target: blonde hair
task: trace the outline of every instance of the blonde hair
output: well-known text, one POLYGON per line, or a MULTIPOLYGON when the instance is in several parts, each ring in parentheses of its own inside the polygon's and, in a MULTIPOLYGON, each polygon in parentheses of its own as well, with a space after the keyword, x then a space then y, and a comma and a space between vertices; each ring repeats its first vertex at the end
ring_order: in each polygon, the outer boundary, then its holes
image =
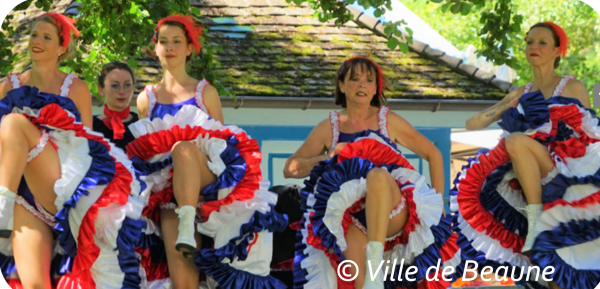
MULTIPOLYGON (((44 22, 49 23, 55 26, 57 30, 57 34, 59 41, 59 45, 63 46, 63 42, 64 40, 60 35, 60 31, 55 21, 51 16, 47 15, 40 16, 33 24, 31 29, 33 30, 33 28, 40 22, 44 22)), ((71 37, 66 50, 64 53, 59 56, 59 62, 70 59, 75 53, 75 44, 74 37, 71 37)))

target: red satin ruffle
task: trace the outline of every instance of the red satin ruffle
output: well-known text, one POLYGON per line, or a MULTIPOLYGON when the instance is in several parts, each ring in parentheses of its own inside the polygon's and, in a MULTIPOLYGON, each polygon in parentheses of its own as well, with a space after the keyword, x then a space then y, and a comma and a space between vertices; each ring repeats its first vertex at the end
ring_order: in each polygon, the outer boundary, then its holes
POLYGON ((485 232, 492 238, 498 240, 503 247, 512 249, 515 252, 520 252, 525 240, 517 234, 504 228, 503 223, 495 219, 491 213, 484 209, 480 202, 480 192, 486 179, 497 167, 510 161, 510 159, 505 147, 504 139, 502 139, 498 145, 487 153, 478 157, 478 162, 474 162, 467 172, 465 178, 461 179, 458 186, 460 191, 457 197, 460 213, 463 218, 478 232, 485 232))

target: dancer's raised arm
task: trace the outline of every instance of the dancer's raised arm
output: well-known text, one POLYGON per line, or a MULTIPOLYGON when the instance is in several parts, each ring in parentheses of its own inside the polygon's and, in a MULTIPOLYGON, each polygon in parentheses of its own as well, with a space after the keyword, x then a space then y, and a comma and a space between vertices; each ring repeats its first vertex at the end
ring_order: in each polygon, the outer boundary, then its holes
POLYGON ((521 96, 522 96, 525 87, 520 87, 514 90, 504 97, 502 100, 491 107, 473 116, 466 121, 466 130, 480 130, 485 128, 494 122, 500 120, 502 113, 508 109, 512 107, 516 107, 521 96))

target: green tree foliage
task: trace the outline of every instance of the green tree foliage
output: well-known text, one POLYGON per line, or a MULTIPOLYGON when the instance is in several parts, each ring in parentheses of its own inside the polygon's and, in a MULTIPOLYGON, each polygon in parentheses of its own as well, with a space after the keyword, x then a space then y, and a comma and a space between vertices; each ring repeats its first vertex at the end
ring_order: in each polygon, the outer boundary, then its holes
MULTIPOLYGON (((171 14, 185 14, 200 15, 199 8, 191 7, 189 0, 84 0, 78 10, 77 26, 81 33, 79 41, 77 57, 66 62, 63 69, 68 72, 73 71, 84 77, 93 93, 97 92, 96 83, 97 76, 105 63, 113 60, 126 61, 134 70, 139 62, 135 59, 141 56, 142 47, 146 47, 151 43, 154 30, 159 19, 171 14)), ((189 70, 193 76, 214 81, 213 68, 219 64, 214 54, 220 48, 203 46, 201 55, 193 57, 189 70)), ((24 61, 17 58, 11 50, 12 44, 10 40, 15 32, 15 28, 8 24, 13 18, 9 15, 3 24, 0 34, 0 53, 0 73, 5 74, 11 70, 16 61, 24 61)), ((32 4, 48 12, 51 8, 52 0, 37 0, 33 4, 33 0, 29 0, 17 6, 14 10, 25 10, 32 4)), ((230 94, 216 81, 216 86, 221 94, 230 94)))
MULTIPOLYGON (((339 25, 352 19, 344 5, 357 3, 366 9, 375 8, 374 16, 378 17, 391 8, 391 1, 401 1, 443 36, 460 49, 472 44, 476 47, 478 56, 485 57, 496 65, 506 64, 516 69, 519 77, 514 85, 523 85, 534 78, 523 52, 525 48, 524 38, 527 28, 538 22, 552 21, 563 27, 570 39, 569 53, 562 61, 557 73, 574 75, 585 82, 590 95, 594 83, 600 83, 600 17, 590 6, 578 0, 500 0, 496 1, 476 0, 348 0, 344 1, 330 0, 286 0, 298 4, 308 3, 315 11, 315 16, 322 21, 333 20, 339 25)), ((392 49, 398 47, 405 52, 409 49, 401 40, 411 43, 412 30, 408 29, 410 35, 400 36, 399 26, 407 24, 403 21, 384 23, 384 30, 390 37, 387 44, 392 49)))
MULTIPOLYGON (((496 1, 476 0, 401 0, 411 9, 460 49, 469 44, 476 45, 479 54, 499 65, 506 63, 517 70, 520 76, 516 86, 531 80, 532 76, 522 52, 524 48, 523 38, 527 28, 535 22, 553 20, 565 29, 571 40, 570 50, 567 58, 562 61, 559 74, 571 73, 585 81, 590 91, 594 83, 600 83, 599 16, 593 9, 579 0, 500 0, 496 1)), ((133 67, 137 66, 136 57, 140 56, 140 48, 148 44, 157 20, 167 15, 175 13, 188 13, 199 15, 199 9, 190 7, 189 0, 84 0, 79 10, 78 25, 82 33, 79 57, 68 62, 66 66, 83 76, 89 84, 93 84, 101 65, 111 60, 126 60, 133 67)), ((315 10, 315 17, 322 21, 334 20, 339 26, 353 18, 344 5, 357 3, 366 8, 375 8, 374 16, 380 16, 391 7, 392 0, 286 0, 297 5, 306 3, 315 10)), ((193 59, 190 69, 193 76, 206 78, 214 83, 221 94, 229 94, 211 72, 219 64, 214 55, 221 48, 203 46, 201 57, 193 59)), ((15 31, 9 24, 11 19, 10 15, 3 24, 0 33, 0 73, 6 74, 17 59, 12 53, 10 40, 15 31)), ((402 33, 399 28, 407 23, 403 21, 385 23, 384 31, 389 36, 388 47, 408 52, 408 44, 412 43, 412 30, 405 26, 408 36, 402 33)), ((23 10, 33 4, 48 11, 53 0, 28 0, 14 9, 23 10)), ((90 85, 91 90, 95 92, 95 85, 90 85)))
MULTIPOLYGON (((514 2, 518 0, 499 0, 495 1, 477 0, 428 0, 424 5, 441 8, 444 12, 451 13, 456 17, 478 13, 480 21, 478 25, 478 36, 484 44, 479 53, 501 65, 505 63, 512 65, 515 60, 510 57, 509 49, 513 46, 523 21, 523 16, 518 14, 514 2)), ((320 21, 334 20, 336 24, 340 25, 352 19, 344 5, 357 3, 366 9, 374 8, 374 16, 379 17, 392 8, 391 1, 399 0, 348 0, 344 1, 330 0, 285 0, 299 5, 305 3, 315 10, 315 15, 320 21)), ((399 30, 400 26, 407 24, 403 21, 384 23, 384 30, 389 37, 388 45, 391 49, 398 47, 404 52, 408 52, 408 47, 404 42, 412 43, 412 31, 407 29, 409 35, 403 35, 399 30)))
MULTIPOLYGON (((514 59, 512 66, 516 70, 519 77, 514 84, 520 87, 533 79, 533 73, 526 60, 524 38, 529 27, 538 22, 553 21, 564 29, 569 38, 569 48, 566 58, 562 60, 557 72, 561 75, 571 74, 585 82, 588 90, 591 94, 594 83, 600 83, 600 16, 588 5, 578 0, 537 0, 533 1, 521 0, 512 0, 514 6, 520 14, 526 16, 520 28, 520 32, 509 51, 514 59)), ((459 16, 443 12, 442 6, 428 5, 428 0, 401 0, 405 5, 459 49, 463 50, 470 44, 474 45, 478 50, 485 49, 486 43, 479 38, 481 11, 489 8, 479 8, 472 13, 464 16, 459 16)), ((492 6, 489 2, 486 6, 492 6)))

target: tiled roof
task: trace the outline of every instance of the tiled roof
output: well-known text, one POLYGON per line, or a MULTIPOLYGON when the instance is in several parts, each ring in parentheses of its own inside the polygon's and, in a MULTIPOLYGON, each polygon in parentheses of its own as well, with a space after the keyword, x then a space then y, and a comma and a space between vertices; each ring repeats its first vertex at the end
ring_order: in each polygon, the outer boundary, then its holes
MULTIPOLYGON (((315 12, 306 5, 300 6, 289 4, 284 0, 191 0, 191 4, 202 11, 200 20, 208 37, 207 45, 217 45, 223 48, 223 52, 216 55, 222 66, 216 70, 217 80, 238 96, 332 98, 336 70, 345 59, 358 55, 371 57, 381 66, 388 80, 390 91, 386 92, 389 97, 407 99, 456 100, 464 99, 475 100, 490 100, 502 98, 511 85, 479 71, 474 67, 415 41, 407 55, 397 50, 391 51, 387 46, 380 25, 375 25, 378 20, 355 13, 355 20, 337 28, 332 22, 323 23, 312 17, 315 12)), ((142 57, 136 72, 139 80, 138 89, 143 88, 145 84, 160 80, 160 66, 157 61, 148 57, 142 57)), ((27 11, 17 13, 12 25, 21 25, 20 32, 42 11, 32 6, 27 11)), ((16 38, 16 51, 22 55, 25 53, 26 42, 21 32, 16 38)), ((71 0, 61 0, 54 4, 63 13, 71 0)), ((15 71, 22 70, 26 64, 22 62, 15 71)))
MULTIPOLYGON (((307 5, 297 6, 282 0, 243 0, 235 1, 213 0, 192 0, 192 4, 202 11, 202 21, 211 37, 209 44, 222 46, 225 50, 217 57, 223 66, 217 72, 219 81, 238 95, 259 96, 287 96, 332 97, 336 70, 345 59, 358 55, 371 57, 380 64, 389 81, 390 91, 386 94, 393 98, 470 99, 497 99, 503 97, 511 84, 493 79, 493 75, 483 74, 473 66, 461 64, 460 60, 443 54, 415 41, 408 54, 388 49, 380 27, 372 28, 377 20, 363 16, 338 28, 331 21, 324 24, 311 16, 315 13, 307 5)), ((361 12, 354 11, 356 16, 361 12)))

